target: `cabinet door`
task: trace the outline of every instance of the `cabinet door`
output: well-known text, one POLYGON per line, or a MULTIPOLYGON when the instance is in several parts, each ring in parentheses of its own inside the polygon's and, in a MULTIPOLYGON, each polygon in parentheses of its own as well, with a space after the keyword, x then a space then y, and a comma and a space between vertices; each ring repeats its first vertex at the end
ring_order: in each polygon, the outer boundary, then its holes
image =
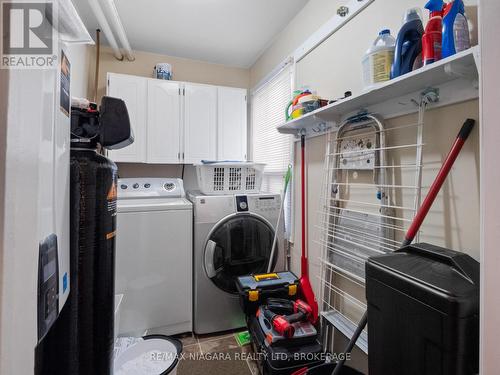
POLYGON ((180 87, 179 83, 159 80, 148 80, 148 108, 147 163, 180 163, 180 126, 181 122, 180 109, 180 87))
POLYGON ((247 93, 245 89, 218 87, 218 133, 217 156, 218 160, 246 160, 247 154, 247 103, 246 99, 247 93))
POLYGON ((212 86, 197 85, 185 83, 184 116, 184 163, 197 163, 205 159, 212 160, 216 159, 216 142, 217 138, 216 129, 217 88, 212 86))
POLYGON ((147 143, 146 118, 147 86, 147 78, 117 74, 108 74, 107 94, 110 96, 120 98, 125 101, 134 135, 134 142, 130 145, 122 149, 113 151, 109 151, 109 157, 116 162, 146 162, 146 141, 147 143))

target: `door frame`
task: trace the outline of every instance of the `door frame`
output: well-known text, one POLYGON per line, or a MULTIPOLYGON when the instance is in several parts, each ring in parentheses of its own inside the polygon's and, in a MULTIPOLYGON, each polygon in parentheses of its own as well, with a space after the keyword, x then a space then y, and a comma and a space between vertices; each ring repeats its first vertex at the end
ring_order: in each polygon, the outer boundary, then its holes
POLYGON ((480 185, 481 199, 481 269, 480 324, 480 375, 492 375, 497 374, 500 367, 500 295, 497 288, 500 283, 500 252, 498 248, 500 241, 500 196, 497 191, 500 184, 500 170, 498 166, 498 146, 500 142, 500 97, 499 93, 500 81, 500 75, 498 71, 498 61, 500 61, 500 45, 497 40, 500 33, 500 24, 498 20, 500 13, 500 2, 492 0, 479 0, 479 36, 481 52, 480 77, 480 185))

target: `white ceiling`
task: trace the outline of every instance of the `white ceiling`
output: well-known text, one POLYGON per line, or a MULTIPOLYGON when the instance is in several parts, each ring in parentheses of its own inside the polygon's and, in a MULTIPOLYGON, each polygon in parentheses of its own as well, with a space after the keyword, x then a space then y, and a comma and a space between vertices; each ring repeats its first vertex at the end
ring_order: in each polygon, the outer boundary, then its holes
MULTIPOLYGON (((270 44, 274 38, 303 7, 310 0, 114 0, 132 48, 138 50, 194 59, 238 67, 250 67, 270 44)), ((77 9, 90 33, 94 36, 97 22, 86 0, 73 0, 77 9)), ((103 36, 103 42, 107 43, 103 36)))

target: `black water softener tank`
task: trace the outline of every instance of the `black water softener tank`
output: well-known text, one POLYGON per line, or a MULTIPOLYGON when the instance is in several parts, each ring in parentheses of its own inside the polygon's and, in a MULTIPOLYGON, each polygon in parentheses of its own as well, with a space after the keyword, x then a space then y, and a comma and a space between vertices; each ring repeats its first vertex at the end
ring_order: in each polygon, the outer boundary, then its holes
POLYGON ((366 293, 368 309, 369 375, 470 375, 478 373, 479 351, 479 263, 465 254, 423 243, 405 247, 393 253, 369 258, 366 264, 366 293))
POLYGON ((72 108, 72 134, 70 163, 71 167, 70 208, 70 294, 67 305, 63 310, 59 327, 59 345, 61 349, 59 363, 53 374, 87 375, 92 374, 107 375, 112 373, 114 334, 114 305, 115 247, 117 180, 117 169, 116 164, 97 152, 98 145, 111 148, 115 145, 125 146, 133 141, 128 115, 124 102, 114 98, 104 97, 99 112, 95 105, 88 108, 72 108))

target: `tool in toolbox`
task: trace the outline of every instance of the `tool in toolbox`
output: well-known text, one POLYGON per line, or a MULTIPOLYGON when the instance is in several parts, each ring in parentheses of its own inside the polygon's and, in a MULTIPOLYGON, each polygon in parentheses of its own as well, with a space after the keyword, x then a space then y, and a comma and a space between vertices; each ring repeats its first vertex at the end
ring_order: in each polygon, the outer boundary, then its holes
MULTIPOLYGON (((418 232, 422 223, 430 209, 452 167, 475 124, 475 120, 471 119, 467 119, 460 130, 456 138, 454 143, 429 190, 427 195, 411 224, 402 243, 401 248, 410 245, 418 232)), ((352 350, 368 321, 367 311, 366 310, 344 352, 349 354, 352 350)), ((345 362, 345 358, 336 365, 332 375, 337 375, 341 374, 342 368, 345 362)))
POLYGON ((295 331, 293 324, 298 322, 307 321, 312 317, 312 309, 308 304, 301 300, 297 300, 291 303, 293 306, 293 313, 290 315, 281 315, 273 312, 269 305, 263 305, 259 311, 263 312, 264 317, 268 319, 271 324, 273 329, 279 334, 287 338, 293 338, 295 331))
POLYGON ((266 338, 267 330, 263 332, 263 317, 261 314, 259 320, 254 313, 252 316, 247 316, 247 323, 249 331, 252 337, 252 345, 255 351, 262 360, 258 363, 261 375, 288 375, 297 370, 304 367, 316 366, 324 362, 323 355, 323 347, 318 340, 316 331, 314 327, 311 323, 307 322, 293 323, 297 325, 306 324, 313 329, 308 337, 307 331, 302 332, 302 329, 296 327, 296 331, 295 338, 278 340, 271 344, 269 344, 266 338))
POLYGON ((242 276, 238 277, 236 284, 239 293, 241 306, 247 316, 254 315, 260 305, 264 303, 270 297, 281 298, 296 299, 298 291, 299 281, 298 277, 292 272, 287 271, 283 272, 242 276))
MULTIPOLYGON (((269 299, 266 305, 261 306, 257 312, 257 317, 259 318, 263 317, 263 329, 271 327, 270 331, 266 337, 270 344, 274 342, 272 338, 276 337, 275 333, 280 337, 289 339, 294 338, 296 326, 295 323, 310 322, 312 315, 312 309, 308 304, 301 300, 292 301, 281 299, 269 299)), ((307 331, 307 328, 300 324, 299 328, 307 331)))

